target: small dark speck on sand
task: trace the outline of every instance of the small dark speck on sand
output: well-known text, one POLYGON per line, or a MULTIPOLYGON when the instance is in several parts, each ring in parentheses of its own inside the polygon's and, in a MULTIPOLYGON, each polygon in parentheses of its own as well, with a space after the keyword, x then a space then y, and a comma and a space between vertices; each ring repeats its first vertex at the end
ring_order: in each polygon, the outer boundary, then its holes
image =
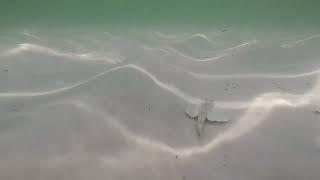
POLYGON ((177 158, 178 158, 178 155, 174 156, 177 158))
POLYGON ((313 112, 318 115, 320 115, 320 110, 314 110, 313 112))
POLYGON ((224 32, 229 31, 227 29, 223 29, 222 32, 224 32))
POLYGON ((149 105, 148 108, 149 112, 151 109, 151 107, 149 105))
POLYGON ((17 105, 13 105, 11 109, 13 112, 19 112, 21 108, 21 106, 17 105))
POLYGON ((5 69, 2 71, 7 72, 8 72, 8 69, 5 69))

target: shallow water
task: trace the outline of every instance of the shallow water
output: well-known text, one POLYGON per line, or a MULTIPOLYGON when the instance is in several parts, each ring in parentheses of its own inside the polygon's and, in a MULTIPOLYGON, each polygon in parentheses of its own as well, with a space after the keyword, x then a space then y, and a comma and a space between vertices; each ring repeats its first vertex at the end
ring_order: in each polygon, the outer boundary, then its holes
POLYGON ((320 151, 320 84, 319 77, 320 59, 319 48, 320 42, 318 1, 277 0, 241 0, 159 1, 148 0, 128 1, 121 0, 67 1, 4 1, 0 3, 0 179, 6 180, 13 179, 35 180, 52 179, 78 180, 85 179, 217 179, 222 180, 319 179, 320 151), (197 132, 197 122, 186 115, 185 110, 192 105, 201 104, 205 98, 214 99, 214 113, 231 121, 224 123, 205 122, 201 136, 197 132))
POLYGON ((319 82, 318 77, 320 64, 318 51, 320 36, 314 31, 265 31, 233 29, 224 30, 220 28, 205 32, 171 31, 121 31, 75 30, 62 28, 58 30, 28 29, 18 29, 1 33, 0 76, 0 153, 1 179, 102 179, 214 179, 276 179, 280 178, 301 179, 317 179, 320 175, 317 169, 319 165, 320 140, 319 101, 319 82), (184 110, 192 103, 200 103, 207 97, 214 98, 216 111, 228 117, 231 121, 224 124, 219 124, 206 122, 201 137, 197 134, 195 121, 187 117, 184 110))

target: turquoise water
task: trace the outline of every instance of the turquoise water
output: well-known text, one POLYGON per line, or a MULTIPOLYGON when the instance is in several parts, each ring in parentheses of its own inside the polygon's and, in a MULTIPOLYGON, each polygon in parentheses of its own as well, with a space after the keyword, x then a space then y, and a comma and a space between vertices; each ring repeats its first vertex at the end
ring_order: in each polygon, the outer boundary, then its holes
POLYGON ((170 180, 210 179, 261 180, 279 179, 302 180, 319 180, 320 153, 320 75, 320 65, 319 0, 203 0, 193 1, 171 0, 63 0, 0 0, 0 180, 16 179, 33 180, 64 180, 125 179, 136 180, 147 179, 170 180), (201 134, 196 132, 200 122, 185 115, 190 110, 196 115, 205 115, 214 121, 230 120, 224 124, 206 121, 201 130, 201 134), (214 109, 200 113, 197 108, 207 98, 214 99, 214 109))
POLYGON ((97 0, 90 1, 80 0, 51 1, 45 0, 2 0, 0 3, 0 20, 2 28, 14 26, 23 26, 27 27, 40 26, 52 27, 59 26, 68 26, 72 27, 89 26, 103 27, 128 26, 134 28, 141 27, 169 27, 173 26, 180 27, 192 27, 232 26, 272 28, 277 27, 285 28, 290 27, 317 27, 319 24, 320 11, 319 13, 320 1, 316 0, 240 0, 200 0, 196 1, 184 0, 97 0))

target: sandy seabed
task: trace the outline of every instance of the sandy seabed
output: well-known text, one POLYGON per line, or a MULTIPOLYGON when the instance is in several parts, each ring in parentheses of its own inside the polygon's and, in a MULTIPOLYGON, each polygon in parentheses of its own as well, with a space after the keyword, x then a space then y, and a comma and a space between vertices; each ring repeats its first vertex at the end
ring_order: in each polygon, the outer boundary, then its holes
POLYGON ((47 32, 32 30, 19 30, 0 34, 0 179, 46 180, 61 179, 69 180, 106 179, 154 179, 169 180, 186 179, 251 180, 290 179, 296 180, 307 179, 320 180, 320 82, 319 78, 320 58, 320 35, 313 32, 269 32, 225 30, 213 30, 209 32, 166 32, 154 31, 132 32, 116 32, 91 31, 79 32, 57 31, 47 32), (231 121, 222 124, 206 122, 201 137, 196 134, 196 122, 184 113, 189 104, 200 104, 206 98, 214 98, 216 111, 228 117, 231 121))

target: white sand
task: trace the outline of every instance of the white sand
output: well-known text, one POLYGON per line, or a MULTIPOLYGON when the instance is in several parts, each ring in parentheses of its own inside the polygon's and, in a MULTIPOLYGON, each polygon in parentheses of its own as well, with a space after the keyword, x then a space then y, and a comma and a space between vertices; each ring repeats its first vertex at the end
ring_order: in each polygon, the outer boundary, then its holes
POLYGON ((104 179, 169 179, 268 180, 273 179, 316 180, 320 179, 320 115, 314 111, 320 111, 320 83, 319 79, 320 57, 319 50, 320 38, 316 33, 305 34, 301 33, 242 33, 237 31, 201 33, 176 33, 168 34, 159 32, 121 33, 108 32, 68 33, 55 32, 47 33, 22 30, 17 33, 1 33, 0 51, 0 179, 48 180, 59 179, 71 180, 104 179), (197 135, 196 122, 184 113, 190 103, 201 103, 202 99, 207 97, 215 99, 215 111, 230 117, 231 122, 219 124, 206 121, 201 136, 197 135))

